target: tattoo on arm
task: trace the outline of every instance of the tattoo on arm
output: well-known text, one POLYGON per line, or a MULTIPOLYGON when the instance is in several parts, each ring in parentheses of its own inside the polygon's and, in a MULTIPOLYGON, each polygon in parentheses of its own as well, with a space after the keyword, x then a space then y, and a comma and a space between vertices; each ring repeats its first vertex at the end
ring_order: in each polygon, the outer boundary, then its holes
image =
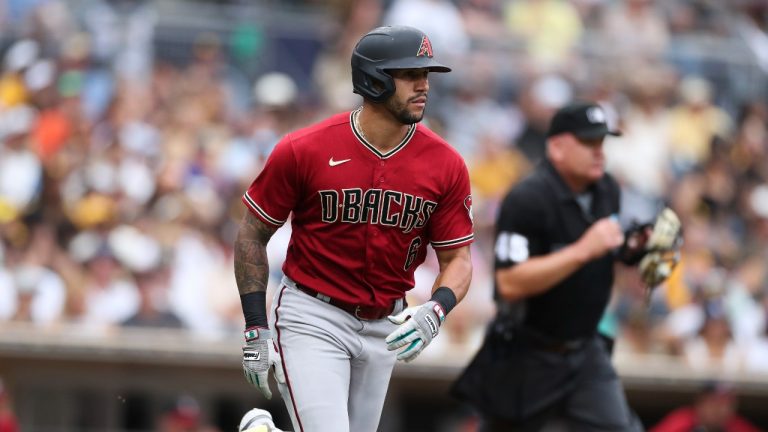
POLYGON ((234 271, 237 284, 240 295, 256 292, 266 292, 269 273, 269 268, 266 247, 269 240, 276 230, 276 228, 268 225, 260 220, 248 211, 246 211, 240 226, 234 246, 234 271))

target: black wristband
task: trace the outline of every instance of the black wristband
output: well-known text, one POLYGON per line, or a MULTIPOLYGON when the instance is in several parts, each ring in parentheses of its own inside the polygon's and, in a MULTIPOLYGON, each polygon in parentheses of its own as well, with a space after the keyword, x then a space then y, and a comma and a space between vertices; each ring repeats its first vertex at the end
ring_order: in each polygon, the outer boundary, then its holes
POLYGON ((245 328, 247 329, 253 327, 268 327, 268 324, 266 312, 266 292, 253 292, 240 296, 241 303, 245 320, 245 328))
POLYGON ((438 302, 443 308, 446 315, 456 306, 457 300, 453 290, 445 286, 441 286, 434 292, 430 300, 438 302))

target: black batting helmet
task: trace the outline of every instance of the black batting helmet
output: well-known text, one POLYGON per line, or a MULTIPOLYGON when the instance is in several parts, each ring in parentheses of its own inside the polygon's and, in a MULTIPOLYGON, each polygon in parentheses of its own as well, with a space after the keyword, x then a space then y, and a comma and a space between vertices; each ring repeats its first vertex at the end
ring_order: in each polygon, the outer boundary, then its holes
POLYGON ((394 79, 387 71, 397 69, 427 68, 430 72, 448 72, 452 70, 434 60, 431 43, 426 35, 416 28, 405 26, 387 26, 374 29, 362 37, 353 50, 351 61, 354 92, 375 102, 382 102, 391 96, 395 91, 394 79))

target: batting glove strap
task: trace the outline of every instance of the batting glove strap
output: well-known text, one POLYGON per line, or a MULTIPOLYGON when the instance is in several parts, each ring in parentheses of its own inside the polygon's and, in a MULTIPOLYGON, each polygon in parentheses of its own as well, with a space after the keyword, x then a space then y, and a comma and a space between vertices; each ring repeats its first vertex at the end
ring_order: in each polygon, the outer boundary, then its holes
POLYGON ((391 322, 400 326, 385 339, 389 351, 397 351, 397 359, 409 362, 415 359, 428 344, 438 335, 440 326, 445 318, 445 313, 442 306, 437 301, 429 301, 421 305, 409 308, 394 316, 387 317, 391 322))
POLYGON ((253 327, 248 327, 244 332, 244 336, 246 343, 249 343, 258 340, 263 340, 271 338, 271 332, 268 328, 255 326, 253 327))
POLYGON ((434 292, 430 300, 439 303, 440 306, 442 306, 442 315, 439 315, 442 322, 447 314, 455 307, 457 303, 457 299, 453 290, 447 287, 441 286, 434 292))

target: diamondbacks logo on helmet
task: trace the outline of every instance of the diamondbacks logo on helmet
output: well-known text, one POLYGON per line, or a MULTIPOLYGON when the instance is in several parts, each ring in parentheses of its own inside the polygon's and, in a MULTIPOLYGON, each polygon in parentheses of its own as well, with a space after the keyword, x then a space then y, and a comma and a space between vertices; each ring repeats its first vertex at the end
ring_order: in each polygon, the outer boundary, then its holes
POLYGON ((421 41, 419 49, 416 55, 418 57, 422 56, 433 57, 433 52, 431 43, 426 35, 423 35, 421 41))

